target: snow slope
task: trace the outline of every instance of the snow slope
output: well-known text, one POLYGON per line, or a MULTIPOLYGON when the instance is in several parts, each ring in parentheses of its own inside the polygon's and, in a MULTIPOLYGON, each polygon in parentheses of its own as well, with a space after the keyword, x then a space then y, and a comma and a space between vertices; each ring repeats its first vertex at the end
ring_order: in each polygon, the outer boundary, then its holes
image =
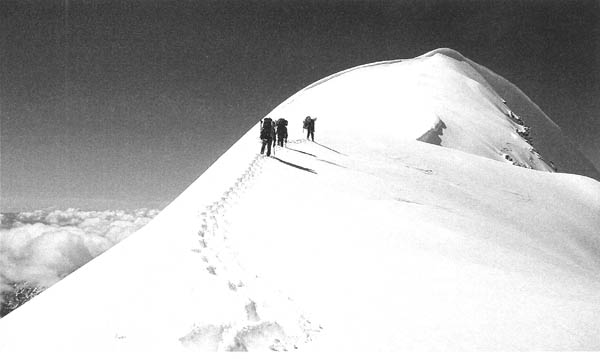
POLYGON ((205 350, 600 350, 600 182, 585 176, 554 172, 550 160, 561 171, 576 163, 595 173, 574 150, 547 153, 540 148, 569 147, 560 135, 559 129, 507 81, 446 48, 414 59, 366 65, 331 76, 309 86, 273 110, 268 117, 289 119, 290 142, 269 158, 257 155, 259 127, 255 126, 147 226, 0 320, 0 351, 105 350, 186 352, 205 350), (317 116, 315 143, 304 141, 301 123, 306 115, 317 116), (531 126, 533 148, 518 132, 526 132, 524 126, 531 126))
POLYGON ((534 139, 534 145, 547 160, 552 161, 557 165, 560 172, 575 173, 594 178, 600 181, 600 172, 593 165, 562 132, 560 128, 525 94, 513 84, 486 68, 466 58, 456 51, 449 49, 438 49, 422 56, 426 57, 439 53, 469 65, 477 71, 510 106, 512 110, 519 114, 526 114, 525 120, 531 128, 531 135, 534 139))

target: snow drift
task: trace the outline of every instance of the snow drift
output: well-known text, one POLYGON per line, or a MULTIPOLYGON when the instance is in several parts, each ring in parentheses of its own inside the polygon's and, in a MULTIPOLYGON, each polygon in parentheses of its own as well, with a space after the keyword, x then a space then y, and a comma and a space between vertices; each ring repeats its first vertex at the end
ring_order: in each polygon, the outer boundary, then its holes
POLYGON ((257 124, 182 194, 146 226, 0 321, 0 351, 39 348, 46 350, 162 350, 170 352, 208 350, 600 350, 600 182, 576 173, 598 178, 598 173, 569 143, 545 114, 512 84, 451 50, 441 49, 411 60, 374 63, 338 73, 303 89, 269 113, 268 117, 289 119, 288 148, 276 148, 273 158, 260 157, 257 124), (303 140, 302 121, 307 115, 317 117, 315 143, 303 140))

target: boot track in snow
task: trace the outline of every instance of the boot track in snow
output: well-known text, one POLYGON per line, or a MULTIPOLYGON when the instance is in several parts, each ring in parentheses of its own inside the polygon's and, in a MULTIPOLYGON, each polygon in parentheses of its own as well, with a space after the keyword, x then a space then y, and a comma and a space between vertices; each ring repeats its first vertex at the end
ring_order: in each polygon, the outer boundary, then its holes
POLYGON ((297 349, 299 345, 312 341, 314 333, 319 332, 321 327, 313 324, 301 313, 290 298, 268 286, 259 276, 248 273, 238 261, 235 250, 230 247, 228 241, 229 232, 228 228, 227 213, 253 184, 254 178, 260 175, 265 157, 257 154, 244 173, 215 201, 206 207, 200 214, 200 228, 198 232, 201 257, 207 272, 219 278, 235 295, 245 297, 247 317, 245 321, 220 325, 197 325, 188 333, 179 339, 184 346, 198 347, 209 350, 230 351, 264 350, 283 351, 297 349), (293 313, 297 318, 296 323, 281 324, 275 320, 276 316, 269 313, 293 313))

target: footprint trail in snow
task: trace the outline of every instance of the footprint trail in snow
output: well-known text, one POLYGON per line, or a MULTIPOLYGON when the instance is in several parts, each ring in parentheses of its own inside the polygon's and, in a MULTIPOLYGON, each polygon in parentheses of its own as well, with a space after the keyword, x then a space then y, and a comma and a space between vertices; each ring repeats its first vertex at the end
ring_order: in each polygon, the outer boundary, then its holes
POLYGON ((197 349, 227 351, 269 350, 278 351, 294 350, 303 344, 311 341, 314 334, 320 331, 321 327, 310 322, 289 297, 271 287, 257 276, 247 272, 237 258, 235 249, 230 247, 228 213, 233 206, 238 203, 246 191, 252 186, 254 178, 260 175, 265 157, 257 155, 242 175, 215 201, 206 207, 200 214, 200 228, 198 232, 201 258, 208 273, 217 277, 235 295, 245 298, 246 320, 232 323, 198 325, 179 340, 185 346, 197 349), (281 318, 293 318, 292 320, 281 318))

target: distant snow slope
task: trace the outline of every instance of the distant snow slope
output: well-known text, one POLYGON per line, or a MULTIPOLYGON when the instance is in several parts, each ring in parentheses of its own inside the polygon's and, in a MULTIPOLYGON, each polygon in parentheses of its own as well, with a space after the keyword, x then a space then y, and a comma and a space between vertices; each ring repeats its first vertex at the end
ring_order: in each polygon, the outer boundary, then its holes
POLYGON ((0 320, 0 350, 162 350, 170 352, 208 350, 599 350, 600 341, 600 182, 575 174, 554 173, 550 161, 561 171, 587 163, 572 149, 552 153, 552 146, 568 148, 559 131, 516 87, 450 50, 439 50, 415 59, 366 65, 331 76, 306 88, 272 111, 268 116, 290 120, 288 148, 276 148, 274 158, 260 157, 257 124, 180 196, 145 227, 9 315, 0 320), (315 143, 303 140, 302 121, 306 115, 317 116, 315 143), (531 127, 533 148, 526 140, 526 125, 531 127))
POLYGON ((562 132, 560 128, 526 95, 516 86, 502 77, 483 66, 471 61, 452 49, 437 49, 421 57, 429 57, 441 54, 472 67, 482 76, 498 95, 503 98, 514 113, 521 115, 526 124, 531 127, 531 135, 535 148, 543 155, 546 160, 554 162, 558 168, 558 172, 574 173, 600 180, 600 172, 593 165, 562 132))

